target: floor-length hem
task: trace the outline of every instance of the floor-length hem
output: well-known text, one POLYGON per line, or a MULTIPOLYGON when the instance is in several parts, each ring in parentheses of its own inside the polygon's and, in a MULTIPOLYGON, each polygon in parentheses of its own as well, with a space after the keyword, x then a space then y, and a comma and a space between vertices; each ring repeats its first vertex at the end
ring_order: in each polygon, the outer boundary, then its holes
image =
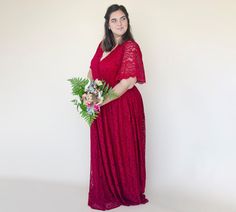
POLYGON ((113 205, 115 204, 113 203, 112 202, 113 206, 109 207, 101 207, 97 205, 97 206, 93 204, 88 204, 89 207, 96 210, 103 210, 101 211, 111 210, 117 208, 121 206, 127 206, 127 207, 131 206, 135 206, 148 203, 149 201, 149 200, 145 198, 144 200, 143 200, 139 203, 117 203, 117 205, 113 205))

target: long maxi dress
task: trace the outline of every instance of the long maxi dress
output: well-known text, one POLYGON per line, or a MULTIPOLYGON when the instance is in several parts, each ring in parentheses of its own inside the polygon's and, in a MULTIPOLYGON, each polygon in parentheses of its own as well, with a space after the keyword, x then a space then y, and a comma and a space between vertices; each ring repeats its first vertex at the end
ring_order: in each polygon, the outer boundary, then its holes
MULTIPOLYGON (((91 208, 101 210, 108 210, 124 205, 128 206, 133 205, 144 204, 149 201, 145 196, 146 169, 145 166, 145 117, 143 103, 141 95, 136 86, 134 86, 117 99, 101 107, 100 113, 97 119, 92 123, 90 131, 90 146, 91 150, 90 163, 90 176, 88 198, 88 204, 91 208)), ((103 51, 100 44, 99 45, 93 58, 92 58, 90 67, 92 71, 93 79, 105 80, 110 86, 114 87, 120 80, 132 77, 137 77, 137 83, 145 83, 145 75, 141 51, 138 44, 132 40, 128 40, 116 47, 106 57, 102 59, 103 51)))

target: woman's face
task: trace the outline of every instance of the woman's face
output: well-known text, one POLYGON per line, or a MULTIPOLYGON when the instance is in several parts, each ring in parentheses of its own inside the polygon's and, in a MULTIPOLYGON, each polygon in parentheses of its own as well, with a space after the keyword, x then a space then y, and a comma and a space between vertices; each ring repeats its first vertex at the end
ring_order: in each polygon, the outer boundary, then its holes
POLYGON ((111 13, 109 23, 109 29, 112 31, 115 38, 116 39, 122 38, 120 37, 127 31, 128 27, 128 22, 127 18, 124 13, 120 10, 111 13))

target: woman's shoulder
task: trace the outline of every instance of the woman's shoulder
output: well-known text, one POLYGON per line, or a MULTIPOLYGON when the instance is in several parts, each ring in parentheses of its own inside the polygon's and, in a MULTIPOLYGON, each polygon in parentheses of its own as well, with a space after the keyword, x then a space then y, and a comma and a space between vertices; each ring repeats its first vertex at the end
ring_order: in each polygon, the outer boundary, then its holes
POLYGON ((100 41, 98 45, 98 48, 102 48, 102 42, 104 41, 100 41))
POLYGON ((97 46, 96 51, 97 52, 101 51, 102 49, 102 42, 100 41, 97 46))
POLYGON ((133 47, 139 47, 138 43, 134 40, 128 40, 124 42, 124 46, 127 46, 130 47, 128 46, 133 47))
POLYGON ((138 51, 141 51, 140 48, 139 44, 135 41, 133 40, 128 40, 123 43, 125 51, 126 50, 136 51, 134 50, 138 51))

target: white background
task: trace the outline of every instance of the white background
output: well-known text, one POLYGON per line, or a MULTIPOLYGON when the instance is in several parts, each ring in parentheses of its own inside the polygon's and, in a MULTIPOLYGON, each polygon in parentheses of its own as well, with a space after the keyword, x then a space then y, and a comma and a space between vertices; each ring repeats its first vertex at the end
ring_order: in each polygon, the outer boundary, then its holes
POLYGON ((236 146, 236 97, 236 29, 235 25, 236 15, 236 2, 232 0, 158 0, 140 1, 134 0, 120 1, 44 0, 32 1, 0 0, 0 156, 0 178, 14 178, 35 179, 88 185, 90 154, 89 128, 79 115, 70 101, 72 98, 70 85, 67 79, 78 76, 85 77, 97 46, 103 35, 104 14, 108 6, 113 3, 124 4, 130 15, 132 30, 135 38, 142 50, 147 79, 147 83, 139 87, 144 99, 147 129, 147 147, 146 152, 147 174, 147 190, 152 191, 164 189, 177 189, 232 203, 236 196, 236 172, 235 168, 236 156, 235 152, 236 146))

